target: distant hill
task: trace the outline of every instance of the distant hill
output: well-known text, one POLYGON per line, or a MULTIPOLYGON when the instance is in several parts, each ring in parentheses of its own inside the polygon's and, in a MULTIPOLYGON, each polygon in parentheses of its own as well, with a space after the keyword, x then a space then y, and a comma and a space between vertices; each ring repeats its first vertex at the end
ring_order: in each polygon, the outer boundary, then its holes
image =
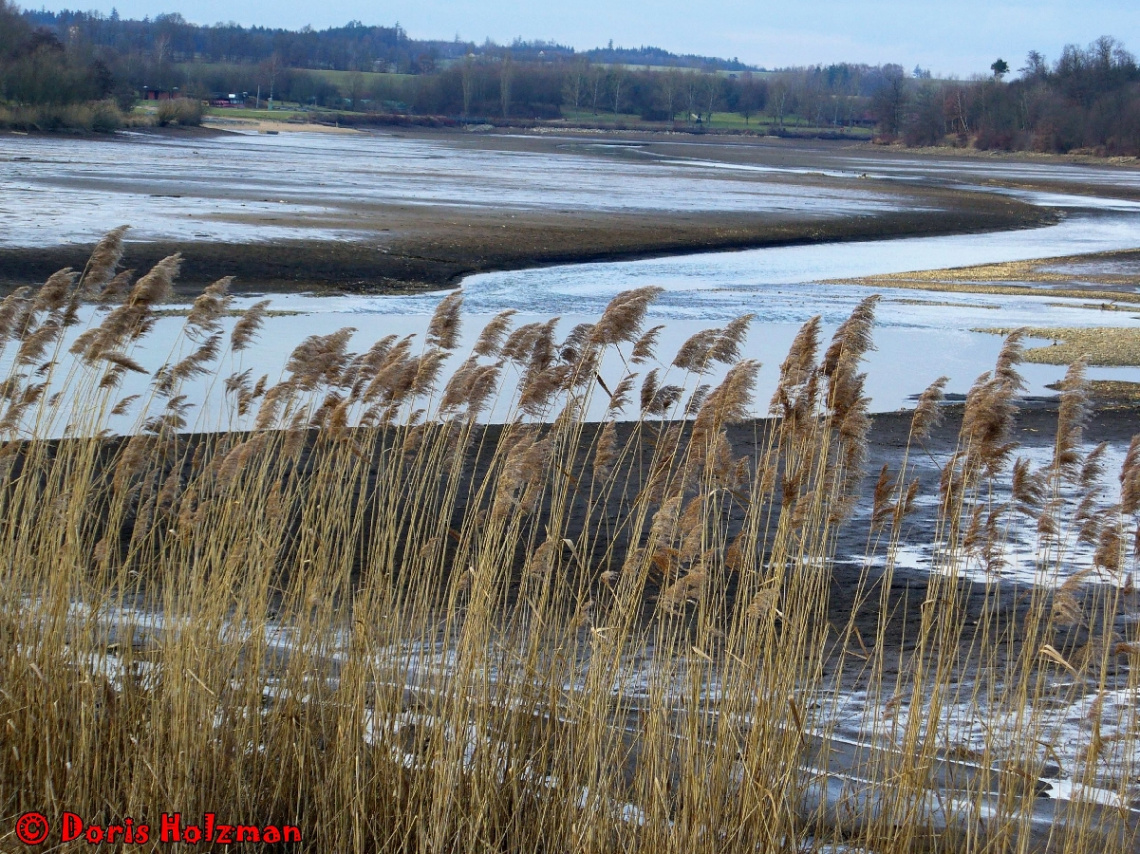
POLYGON ((885 144, 1080 153, 1101 156, 1140 156, 1140 65, 1120 41, 1105 35, 1084 48, 1069 44, 1052 64, 1034 50, 1017 71, 1003 58, 990 65, 991 74, 966 81, 934 79, 919 66, 909 73, 899 64, 840 63, 768 70, 749 67, 737 60, 676 53, 650 46, 627 48, 613 45, 582 51, 553 42, 516 40, 509 44, 413 39, 399 26, 368 26, 358 21, 322 30, 192 24, 176 13, 136 21, 94 12, 21 11, 11 0, 0 0, 0 127, 42 130, 62 129, 113 130, 126 122, 193 123, 208 109, 291 109, 343 123, 426 123, 436 126, 500 124, 684 130, 875 140, 885 144))
POLYGON ((62 39, 71 32, 81 35, 89 44, 122 50, 158 49, 167 53, 172 62, 197 62, 260 63, 275 56, 288 68, 393 71, 403 73, 432 73, 440 63, 466 56, 500 55, 507 48, 519 61, 558 61, 582 57, 597 63, 679 67, 706 70, 743 71, 750 67, 735 59, 675 54, 657 47, 622 48, 612 46, 584 51, 550 42, 517 40, 511 44, 412 39, 400 25, 377 26, 351 21, 343 26, 317 30, 308 27, 298 30, 229 24, 201 25, 191 23, 175 12, 136 20, 96 12, 27 10, 22 15, 30 27, 49 29, 62 39))

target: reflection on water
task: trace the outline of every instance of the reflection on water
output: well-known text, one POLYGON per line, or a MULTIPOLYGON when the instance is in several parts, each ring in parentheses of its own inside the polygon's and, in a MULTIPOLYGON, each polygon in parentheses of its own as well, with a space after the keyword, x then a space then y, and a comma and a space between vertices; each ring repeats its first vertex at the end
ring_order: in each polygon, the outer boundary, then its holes
MULTIPOLYGON (((820 285, 827 280, 1115 250, 1140 246, 1137 215, 1083 212, 1071 215, 1057 225, 1041 228, 972 235, 896 239, 769 248, 634 261, 582 264, 473 275, 463 281, 467 310, 489 314, 508 308, 537 313, 600 312, 612 297, 623 290, 652 284, 666 289, 653 310, 657 317, 725 320, 752 311, 762 320, 800 323, 817 313, 838 320, 869 292, 855 287, 820 285)), ((410 314, 425 314, 439 297, 386 297, 360 301, 361 309, 410 314)), ((975 295, 955 295, 955 301, 987 301, 975 295)), ((929 293, 918 297, 934 301, 929 293)), ((947 312, 938 311, 943 323, 947 312)))

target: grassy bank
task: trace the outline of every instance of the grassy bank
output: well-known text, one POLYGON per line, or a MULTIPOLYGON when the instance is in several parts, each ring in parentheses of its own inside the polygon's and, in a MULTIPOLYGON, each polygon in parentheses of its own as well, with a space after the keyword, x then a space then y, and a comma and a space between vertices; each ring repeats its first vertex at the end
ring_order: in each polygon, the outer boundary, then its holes
POLYGON ((201 103, 192 99, 178 98, 172 100, 159 102, 154 109, 137 108, 126 114, 115 101, 109 100, 63 104, 46 104, 26 106, 0 104, 0 129, 43 132, 109 133, 125 128, 182 126, 193 127, 200 125, 203 113, 201 103))
POLYGON ((255 344, 264 304, 230 324, 227 279, 203 292, 144 398, 121 399, 118 390, 178 273, 181 259, 168 256, 137 281, 118 273, 120 232, 105 239, 81 273, 63 272, 0 303, 9 374, 0 415, 0 669, 0 803, 7 818, 38 809, 57 830, 65 810, 101 826, 215 813, 219 822, 301 828, 303 851, 802 851, 844 841, 876 851, 1135 850, 1131 784, 1136 772, 1136 623, 1117 619, 1130 610, 1140 489, 1140 441, 1133 441, 1120 475, 1121 501, 1104 498, 1096 451, 1081 444, 1087 390, 1079 364, 1064 384, 1055 452, 1041 467, 1014 461, 1009 441, 1021 340, 1011 335, 994 372, 979 379, 965 403, 960 439, 934 496, 917 495, 912 462, 939 416, 940 383, 923 394, 897 465, 879 472, 869 505, 860 507, 869 422, 860 364, 871 343, 875 298, 865 301, 825 345, 817 318, 804 325, 781 368, 781 384, 747 454, 734 452, 727 430, 751 417, 755 363, 737 357, 750 317, 695 336, 670 353, 644 321, 656 289, 630 291, 558 342, 552 322, 515 325, 509 311, 492 321, 449 377, 440 372, 458 342, 461 296, 443 299, 422 342, 390 336, 360 354, 347 351, 349 331, 309 338, 293 351, 279 383, 219 367, 255 344), (966 573, 995 572, 1019 518, 1036 526, 1042 584, 1011 591, 995 584, 980 610, 965 608, 966 573), (921 602, 898 596, 895 559, 916 505, 936 504, 933 571, 921 602), (828 619, 837 538, 855 516, 866 520, 866 552, 843 624, 828 619), (184 381, 207 374, 227 387, 232 431, 190 438, 184 381), (1048 708, 1094 695, 1087 740, 1059 770, 1048 708), (839 683, 860 686, 878 740, 852 747, 833 735, 839 683), (513 417, 492 431, 477 422, 495 397, 510 398, 513 417), (1044 775, 1085 797, 1040 799, 1044 775), (984 722, 964 744, 950 708, 984 722), (892 640, 888 627, 905 601, 912 633, 892 640), (593 398, 609 402, 605 420, 588 425, 582 416, 593 398), (626 370, 602 377, 602 355, 618 351, 626 370), (119 440, 104 435, 112 416, 134 422, 119 440), (729 367, 718 387, 702 385, 713 364, 729 367), (107 306, 88 325, 85 299, 107 306), (1088 572, 1067 572, 1076 555, 1089 558, 1088 572))
POLYGON ((0 104, 0 129, 10 129, 26 131, 66 131, 110 133, 131 123, 113 101, 56 105, 20 106, 7 106, 0 104))

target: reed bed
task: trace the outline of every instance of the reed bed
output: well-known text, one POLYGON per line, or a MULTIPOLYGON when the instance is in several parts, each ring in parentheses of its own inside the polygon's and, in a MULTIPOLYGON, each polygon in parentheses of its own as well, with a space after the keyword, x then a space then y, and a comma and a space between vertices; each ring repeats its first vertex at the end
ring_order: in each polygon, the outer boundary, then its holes
MULTIPOLYGON (((14 293, 0 304, 0 330, 10 371, 0 390, 0 811, 6 851, 15 817, 36 809, 57 827, 64 811, 100 826, 157 821, 160 813, 301 828, 303 840, 280 849, 320 852, 571 851, 876 851, 1136 851, 1137 678, 1129 664, 1140 652, 1130 612, 1140 504, 1140 438, 1127 451, 1118 502, 1104 498, 1100 450, 1083 450, 1088 388, 1079 363, 1066 378, 1053 460, 1038 468, 1016 459, 1009 436, 1019 385, 1020 335, 1010 335, 997 366, 969 392, 958 449, 943 466, 932 573, 902 668, 887 668, 896 554, 919 496, 911 462, 940 415, 941 382, 926 391, 915 410, 909 451, 864 484, 869 419, 860 363, 871 344, 875 299, 865 301, 825 345, 817 318, 804 325, 783 364, 769 419, 754 422, 756 363, 738 358, 750 317, 695 336, 669 355, 645 320, 656 291, 647 287, 618 296, 597 321, 556 337, 556 322, 516 324, 508 311, 487 325, 470 353, 456 353, 462 295, 443 298, 423 340, 389 337, 352 353, 351 330, 309 338, 293 351, 280 381, 220 369, 223 358, 255 345, 265 303, 232 322, 225 278, 205 290, 185 320, 175 360, 151 374, 146 395, 120 397, 180 267, 173 255, 136 280, 120 271, 122 228, 101 241, 87 266, 14 293), (980 613, 966 608, 964 573, 998 566, 1010 528, 1027 520, 1039 533, 1039 585, 995 590, 980 613), (1053 760, 1048 710, 1092 696, 1087 740, 1075 766, 1056 770, 1076 796, 1042 800, 1039 782, 1053 760), (845 626, 827 618, 837 536, 858 509, 868 518, 866 561, 845 626), (228 423, 253 427, 193 434, 185 383, 203 375, 225 385, 228 423), (874 736, 856 744, 834 735, 842 685, 859 684, 874 736), (946 710, 967 710, 983 735, 967 751, 946 710), (751 452, 734 453, 727 428, 754 423, 751 452), (1063 583, 1058 576, 1078 552, 1092 554, 1090 566, 1063 583), (506 424, 480 423, 490 405, 509 400, 506 424), (880 613, 875 637, 858 631, 855 614, 880 613), (623 373, 603 377, 600 366, 618 352, 623 373), (596 399, 608 407, 600 424, 584 418, 596 399), (126 416, 135 427, 112 436, 107 424, 126 416), (1080 647, 1056 640, 1076 626, 1080 647)), ((83 840, 42 850, 92 850, 83 840)))

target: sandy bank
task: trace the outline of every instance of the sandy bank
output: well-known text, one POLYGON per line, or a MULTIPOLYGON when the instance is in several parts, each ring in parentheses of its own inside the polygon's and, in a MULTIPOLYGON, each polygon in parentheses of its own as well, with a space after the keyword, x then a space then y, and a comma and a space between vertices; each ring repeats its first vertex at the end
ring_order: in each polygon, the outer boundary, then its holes
POLYGON ((221 116, 210 116, 203 119, 202 126, 223 131, 270 133, 295 133, 299 132, 312 133, 355 134, 362 132, 352 128, 309 122, 289 121, 283 120, 279 121, 243 118, 233 118, 221 116))

